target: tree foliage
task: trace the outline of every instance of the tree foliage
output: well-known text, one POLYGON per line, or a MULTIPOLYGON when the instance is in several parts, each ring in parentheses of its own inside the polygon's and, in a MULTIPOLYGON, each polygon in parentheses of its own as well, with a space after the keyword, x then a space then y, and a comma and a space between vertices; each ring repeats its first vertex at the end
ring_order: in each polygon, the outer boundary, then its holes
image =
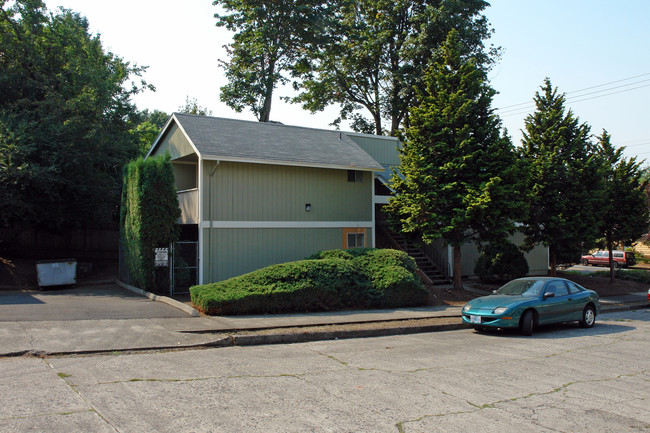
POLYGON ((521 155, 526 167, 527 189, 530 193, 530 212, 523 228, 528 247, 541 243, 549 247, 551 275, 555 275, 557 261, 579 255, 581 250, 593 244, 599 233, 599 206, 602 188, 599 163, 594 145, 590 141, 590 127, 564 108, 565 97, 552 87, 550 80, 546 79, 541 89, 535 96, 536 111, 525 119, 525 130, 523 134, 521 155))
POLYGON ((226 46, 229 57, 228 61, 220 60, 220 64, 224 68, 228 83, 221 88, 220 100, 239 113, 246 108, 250 109, 260 122, 269 122, 274 90, 278 84, 286 84, 289 80, 288 75, 308 45, 324 35, 323 22, 329 16, 327 4, 312 0, 216 0, 212 3, 223 8, 224 12, 215 14, 218 26, 236 32, 232 43, 226 46))
POLYGON ((129 132, 139 151, 139 156, 145 156, 160 133, 166 122, 169 116, 167 113, 157 110, 150 111, 146 109, 137 113, 129 120, 130 126, 129 132))
POLYGON ((129 97, 148 86, 143 82, 134 84, 129 79, 140 76, 143 70, 104 50, 99 37, 90 35, 86 19, 76 13, 63 9, 54 14, 48 12, 41 0, 18 0, 12 3, 0 2, 0 226, 25 227, 35 226, 54 228, 110 225, 117 223, 122 165, 137 153, 128 129, 127 119, 135 111, 129 97))
POLYGON ((452 30, 442 50, 442 57, 425 75, 426 89, 417 94, 419 105, 410 109, 411 125, 406 131, 406 139, 401 155, 400 175, 393 176, 391 182, 396 194, 386 207, 393 223, 405 232, 418 234, 426 244, 440 237, 454 247, 454 287, 462 288, 460 264, 460 247, 470 240, 487 242, 501 240, 513 231, 515 222, 522 219, 525 205, 519 186, 519 171, 514 149, 508 137, 501 135, 500 121, 491 108, 494 91, 487 83, 485 71, 480 68, 475 60, 463 58, 461 44, 456 31, 452 30))
POLYGON ((198 104, 197 98, 192 98, 186 97, 185 105, 179 107, 178 112, 189 114, 204 116, 208 116, 212 115, 211 110, 198 104))
POLYGON ((353 129, 360 132, 382 135, 386 130, 393 136, 407 119, 409 108, 415 104, 415 87, 423 85, 423 78, 428 67, 436 60, 450 30, 456 29, 464 58, 473 58, 478 68, 487 68, 497 51, 485 49, 484 42, 491 32, 486 17, 480 14, 489 4, 482 0, 338 0, 334 16, 336 19, 329 21, 326 37, 318 44, 309 46, 310 50, 297 65, 295 74, 303 80, 294 86, 303 92, 293 100, 313 112, 320 111, 332 104, 340 105, 340 115, 333 123, 337 125, 343 120, 351 120, 353 129), (368 119, 360 110, 370 114, 368 119))
POLYGON ((612 251, 616 243, 631 244, 647 232, 650 225, 650 216, 646 194, 647 181, 643 182, 643 172, 641 168, 641 162, 637 162, 636 158, 626 159, 622 156, 625 147, 615 148, 611 142, 611 136, 604 130, 598 140, 598 154, 602 164, 602 175, 603 183, 602 202, 598 209, 598 213, 600 217, 600 232, 604 239, 606 247, 609 252, 611 276, 612 283, 615 277, 613 257, 612 251))
POLYGON ((156 247, 168 247, 169 243, 178 239, 178 227, 176 223, 181 214, 174 185, 174 176, 169 154, 147 159, 140 158, 125 165, 120 218, 121 239, 125 255, 125 260, 131 277, 136 285, 145 290, 154 289, 154 251, 156 247))

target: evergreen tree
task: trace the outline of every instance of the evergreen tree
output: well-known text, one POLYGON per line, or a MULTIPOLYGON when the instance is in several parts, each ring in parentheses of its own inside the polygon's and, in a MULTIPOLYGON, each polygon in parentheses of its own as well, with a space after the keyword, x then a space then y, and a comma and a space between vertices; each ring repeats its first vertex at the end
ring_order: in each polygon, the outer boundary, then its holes
POLYGON ((411 125, 406 131, 406 138, 401 155, 400 176, 393 176, 391 182, 396 194, 386 208, 393 223, 404 232, 418 234, 426 244, 440 238, 454 249, 454 287, 462 290, 461 269, 461 246, 468 241, 492 241, 501 240, 514 231, 514 222, 523 219, 525 206, 518 182, 518 165, 513 147, 508 137, 500 133, 500 121, 491 108, 492 98, 495 92, 487 83, 486 73, 479 67, 474 59, 462 59, 461 48, 456 31, 451 31, 443 47, 441 60, 433 65, 425 76, 426 88, 416 96, 420 104, 410 110, 411 125))
POLYGON ((614 245, 618 243, 630 244, 647 232, 650 222, 650 216, 645 191, 647 183, 642 181, 643 172, 641 168, 641 162, 636 162, 636 158, 626 159, 621 156, 625 147, 615 148, 611 143, 611 137, 604 129, 602 134, 599 138, 599 145, 598 152, 603 165, 604 190, 602 203, 598 210, 601 217, 601 233, 604 238, 606 246, 609 252, 611 282, 613 283, 615 278, 613 255, 614 245))
POLYGON ((590 127, 585 123, 580 123, 578 118, 564 108, 565 96, 554 90, 548 77, 535 97, 536 111, 525 119, 525 128, 522 141, 522 155, 527 175, 527 189, 530 193, 530 203, 529 216, 524 225, 527 245, 531 248, 535 244, 542 243, 549 248, 551 275, 555 275, 557 262, 572 259, 584 249, 593 244, 598 235, 600 213, 598 207, 601 199, 602 189, 598 159, 595 153, 595 146, 589 141, 590 127))

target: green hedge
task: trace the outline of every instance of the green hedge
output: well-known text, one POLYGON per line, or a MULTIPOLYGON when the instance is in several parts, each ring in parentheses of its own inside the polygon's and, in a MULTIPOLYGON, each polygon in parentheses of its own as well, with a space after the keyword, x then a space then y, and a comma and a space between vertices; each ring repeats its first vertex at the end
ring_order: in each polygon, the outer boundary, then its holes
POLYGON ((345 309, 402 307, 421 305, 426 302, 428 293, 415 273, 415 262, 403 252, 394 250, 356 249, 352 250, 335 250, 320 252, 305 260, 275 265, 224 281, 190 288, 192 301, 197 308, 207 314, 253 314, 321 311, 345 309))
POLYGON ((120 218, 121 238, 125 256, 125 261, 134 284, 144 290, 154 290, 154 248, 159 247, 168 247, 170 242, 177 240, 179 231, 176 222, 181 215, 174 184, 174 176, 169 154, 145 159, 141 158, 130 162, 125 166, 120 218))

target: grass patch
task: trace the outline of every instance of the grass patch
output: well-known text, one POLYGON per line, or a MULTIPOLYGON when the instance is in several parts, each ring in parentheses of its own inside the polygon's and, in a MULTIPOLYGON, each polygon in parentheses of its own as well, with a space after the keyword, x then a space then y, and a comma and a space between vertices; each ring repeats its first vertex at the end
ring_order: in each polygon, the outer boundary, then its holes
POLYGON ((423 305, 426 301, 428 293, 415 273, 416 264, 406 253, 395 250, 371 249, 333 250, 318 253, 305 260, 275 265, 221 282, 190 287, 191 299, 196 308, 207 314, 255 314, 321 311, 362 308, 385 308, 423 305))
MULTIPOLYGON (((628 269, 626 270, 620 269, 615 271, 615 278, 621 280, 626 280, 633 281, 641 283, 650 284, 650 271, 637 269, 628 269)), ((599 277, 610 278, 610 270, 605 270, 603 271, 598 271, 592 274, 594 276, 599 277)))

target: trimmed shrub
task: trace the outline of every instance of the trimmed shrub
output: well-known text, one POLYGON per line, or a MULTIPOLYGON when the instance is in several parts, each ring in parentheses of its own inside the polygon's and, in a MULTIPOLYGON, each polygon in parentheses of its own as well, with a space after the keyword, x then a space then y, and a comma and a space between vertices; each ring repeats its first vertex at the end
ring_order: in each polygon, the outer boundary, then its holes
POLYGON ((416 263, 402 251, 367 249, 321 251, 306 260, 275 265, 224 281, 190 288, 192 301, 197 308, 207 314, 251 314, 316 311, 359 308, 395 307, 421 305, 426 302, 428 292, 414 273, 416 263))
POLYGON ((474 273, 479 277, 482 282, 500 282, 522 277, 527 275, 529 270, 527 261, 523 253, 512 243, 488 245, 481 254, 476 263, 474 273))
POLYGON ((179 232, 176 223, 181 214, 174 186, 174 176, 169 154, 155 158, 139 159, 132 161, 125 166, 120 217, 121 238, 123 245, 126 263, 133 282, 143 290, 154 290, 154 248, 159 247, 167 247, 169 243, 178 239, 179 232))
POLYGON ((350 261, 335 259, 306 260, 275 265, 224 281, 190 288, 192 303, 206 314, 229 314, 276 313, 298 311, 318 311, 344 308, 356 298, 353 293, 346 293, 347 288, 360 286, 358 271, 350 261))

